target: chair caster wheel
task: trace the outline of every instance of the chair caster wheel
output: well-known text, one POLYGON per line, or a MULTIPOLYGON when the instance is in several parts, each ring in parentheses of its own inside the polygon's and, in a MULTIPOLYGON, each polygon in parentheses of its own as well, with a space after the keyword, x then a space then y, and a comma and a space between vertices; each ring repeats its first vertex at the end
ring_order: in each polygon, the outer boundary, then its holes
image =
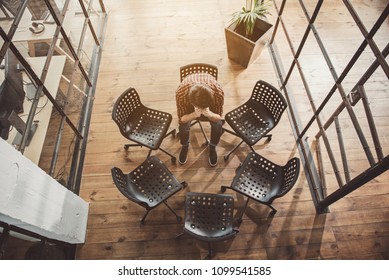
POLYGON ((224 193, 225 192, 227 188, 223 186, 221 188, 221 192, 224 193))
POLYGON ((183 220, 182 217, 178 216, 176 218, 177 222, 181 222, 183 220))
POLYGON ((225 154, 224 159, 226 162, 229 158, 229 156, 227 155, 226 156, 225 154))
POLYGON ((173 164, 176 163, 176 158, 174 157, 175 158, 171 158, 171 161, 173 164))
POLYGON ((129 148, 129 146, 128 145, 124 145, 123 149, 124 148, 126 150, 130 149, 129 148))
POLYGON ((145 223, 145 221, 141 219, 140 221, 140 225, 144 225, 145 223))

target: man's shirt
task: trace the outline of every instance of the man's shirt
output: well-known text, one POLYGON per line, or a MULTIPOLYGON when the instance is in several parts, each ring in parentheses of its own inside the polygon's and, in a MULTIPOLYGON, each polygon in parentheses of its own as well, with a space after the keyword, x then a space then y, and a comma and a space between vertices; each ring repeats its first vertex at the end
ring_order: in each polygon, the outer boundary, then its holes
POLYGON ((180 84, 176 91, 176 96, 177 114, 180 121, 183 116, 194 112, 194 108, 189 99, 189 91, 192 86, 198 84, 202 84, 208 86, 213 92, 213 100, 211 106, 209 107, 210 111, 219 115, 222 116, 223 111, 224 95, 223 90, 220 85, 217 81, 212 75, 205 73, 196 73, 187 76, 180 84))

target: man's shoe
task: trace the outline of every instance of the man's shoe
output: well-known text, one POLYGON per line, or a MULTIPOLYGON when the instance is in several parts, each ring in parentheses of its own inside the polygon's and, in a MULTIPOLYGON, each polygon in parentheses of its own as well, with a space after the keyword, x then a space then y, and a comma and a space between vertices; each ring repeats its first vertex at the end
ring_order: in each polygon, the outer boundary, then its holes
POLYGON ((217 165, 218 161, 217 153, 216 151, 216 147, 214 146, 209 146, 209 164, 213 167, 217 165))
POLYGON ((179 163, 183 165, 184 164, 187 162, 188 146, 182 146, 179 156, 179 163))

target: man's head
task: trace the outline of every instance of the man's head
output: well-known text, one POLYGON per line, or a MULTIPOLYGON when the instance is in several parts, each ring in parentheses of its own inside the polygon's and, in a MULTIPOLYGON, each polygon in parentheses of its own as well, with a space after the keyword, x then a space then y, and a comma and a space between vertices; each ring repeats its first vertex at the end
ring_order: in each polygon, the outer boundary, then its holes
POLYGON ((189 90, 189 100, 191 104, 195 107, 200 108, 202 109, 207 108, 212 104, 213 96, 213 91, 208 86, 200 84, 196 84, 198 85, 193 85, 189 90))

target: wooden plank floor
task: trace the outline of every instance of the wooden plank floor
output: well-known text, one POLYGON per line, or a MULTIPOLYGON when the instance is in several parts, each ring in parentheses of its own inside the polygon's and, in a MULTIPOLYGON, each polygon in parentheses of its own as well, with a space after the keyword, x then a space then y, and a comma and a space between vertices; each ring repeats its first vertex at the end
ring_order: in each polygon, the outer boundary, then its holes
MULTIPOLYGON (((169 112, 174 116, 172 128, 177 126, 175 99, 175 90, 179 82, 179 67, 188 63, 203 62, 217 65, 219 69, 219 80, 225 90, 225 113, 247 100, 256 81, 261 79, 278 86, 270 56, 266 48, 257 61, 245 69, 228 60, 225 47, 224 28, 228 23, 232 12, 239 10, 245 1, 192 1, 166 0, 148 1, 104 0, 109 13, 109 17, 93 112, 80 195, 90 203, 90 210, 86 242, 77 249, 76 259, 203 259, 207 252, 206 245, 187 236, 175 241, 175 235, 182 231, 183 224, 177 222, 166 207, 162 206, 150 212, 145 225, 139 226, 139 218, 144 214, 144 209, 124 198, 113 184, 110 169, 116 165, 126 172, 130 172, 145 159, 147 152, 146 148, 130 148, 127 152, 123 148, 124 140, 111 118, 112 107, 117 97, 128 87, 136 87, 144 104, 153 108, 169 112)), ((389 259, 389 193, 387 173, 331 206, 329 213, 317 216, 304 175, 302 172, 296 185, 286 196, 273 203, 279 211, 272 217, 268 208, 254 203, 250 205, 243 219, 239 234, 233 239, 215 245, 217 259, 389 259)), ((239 140, 225 133, 218 148, 219 164, 214 168, 208 167, 208 150, 202 147, 203 139, 200 129, 193 127, 188 162, 183 166, 172 164, 167 156, 161 152, 154 152, 180 180, 188 181, 189 187, 169 200, 169 204, 183 216, 184 192, 193 191, 217 193, 222 185, 230 185, 236 168, 250 149, 243 145, 226 163, 222 157, 239 140)), ((340 1, 326 1, 328 5, 318 19, 318 27, 325 37, 340 70, 357 48, 349 43, 352 35, 359 32, 351 19, 343 16, 344 8, 340 1), (354 31, 334 34, 335 22, 354 31)), ((283 165, 290 157, 299 156, 286 113, 273 132, 273 140, 267 145, 260 143, 255 146, 256 151, 275 162, 283 165)), ((333 81, 320 72, 325 66, 312 40, 305 57, 310 63, 307 67, 312 89, 325 95, 333 81)), ((375 112, 376 122, 382 124, 380 134, 384 151, 389 152, 388 116, 388 82, 382 73, 375 76, 381 86, 377 86, 382 98, 374 104, 378 108, 375 112)), ((305 19, 299 8, 298 1, 288 1, 288 18, 293 36, 297 43, 306 25, 305 19)), ((361 15, 369 24, 375 21, 387 1, 361 1, 353 1, 361 15)), ((164 148, 178 156, 180 146, 177 138, 169 137, 161 144, 164 148)), ((363 155, 359 148, 349 150, 350 165, 355 166, 354 172, 361 172, 358 163, 363 155)), ((309 103, 305 100, 298 104, 303 120, 310 117, 309 103)), ((244 197, 234 194, 236 204, 235 215, 239 214, 244 204, 244 197)), ((289 55, 285 48, 280 48, 281 55, 287 59, 289 55)), ((380 35, 389 34, 387 21, 380 35)), ((333 190, 335 181, 328 180, 328 188, 333 190)), ((356 141, 351 133, 344 137, 350 141, 356 141)), ((296 89, 295 94, 303 99, 303 93, 296 89)), ((359 45, 362 38, 352 38, 359 45)), ((332 109, 336 108, 339 102, 334 101, 332 109)), ((371 59, 366 57, 365 63, 371 63, 371 59)), ((332 172, 328 169, 329 178, 332 172)), ((387 37, 381 40, 387 42, 387 37)))

